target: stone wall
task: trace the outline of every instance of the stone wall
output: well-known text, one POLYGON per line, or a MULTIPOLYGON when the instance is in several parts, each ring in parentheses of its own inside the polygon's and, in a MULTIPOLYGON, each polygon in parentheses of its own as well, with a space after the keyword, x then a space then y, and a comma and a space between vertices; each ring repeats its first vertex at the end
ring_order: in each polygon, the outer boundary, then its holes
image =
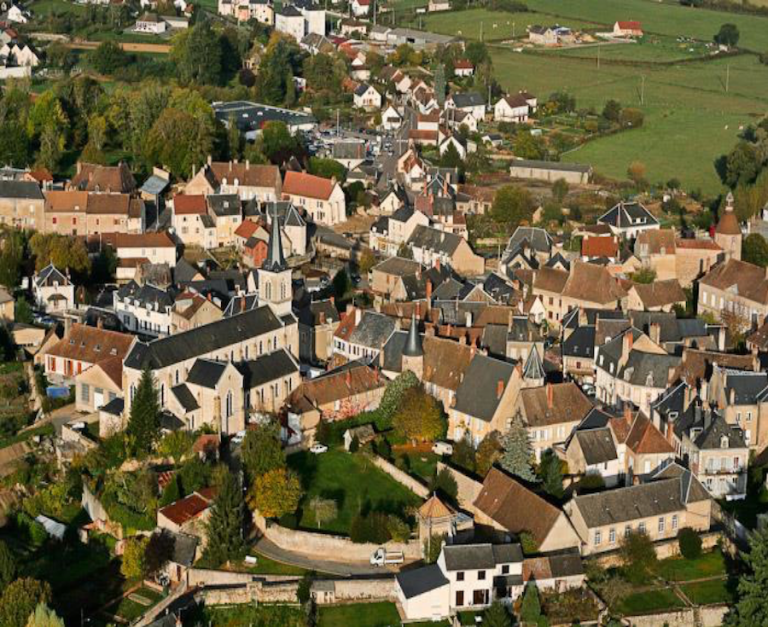
POLYGON ((238 585, 245 585, 254 581, 254 575, 246 573, 238 573, 229 571, 195 568, 190 568, 187 572, 187 586, 191 588, 209 586, 238 585))
MULTIPOLYGON (((678 538, 673 538, 665 541, 653 543, 658 558, 663 559, 680 555, 678 538)), ((618 549, 607 553, 593 555, 588 558, 603 567, 621 566, 621 560, 618 549)), ((700 533, 702 541, 702 550, 707 551, 712 549, 717 545, 718 541, 723 535, 719 532, 700 533)))
POLYGON ((450 472, 457 484, 458 490, 457 496, 460 507, 471 513, 475 511, 473 503, 479 494, 482 488, 482 483, 472 478, 458 470, 442 462, 438 462, 437 467, 438 473, 444 469, 450 472))
POLYGON ((429 489, 421 483, 380 456, 374 455, 370 458, 376 466, 395 480, 422 498, 428 498, 429 494, 429 489))
POLYGON ((396 601, 395 584, 394 586, 395 578, 391 577, 364 579, 343 579, 334 581, 335 589, 335 602, 383 601, 396 601))
POLYGON ((704 627, 718 627, 722 625, 723 619, 728 610, 728 606, 722 605, 697 608, 690 608, 678 611, 636 616, 627 616, 624 620, 634 627, 657 627, 662 624, 671 627, 690 627, 695 624, 704 627))

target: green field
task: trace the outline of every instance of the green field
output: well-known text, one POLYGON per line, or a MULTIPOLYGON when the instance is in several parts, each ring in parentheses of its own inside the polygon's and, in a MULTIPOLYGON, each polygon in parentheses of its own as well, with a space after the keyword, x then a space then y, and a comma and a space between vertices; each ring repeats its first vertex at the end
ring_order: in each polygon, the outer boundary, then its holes
POLYGON ((726 574, 725 562, 721 551, 715 550, 710 552, 702 554, 699 558, 690 560, 682 557, 665 559, 659 562, 658 575, 668 581, 687 581, 726 574))
MULTIPOLYGON (((552 22, 550 16, 535 12, 517 13, 512 13, 482 9, 472 9, 459 12, 447 12, 430 14, 424 18, 424 29, 428 31, 459 36, 468 39, 480 39, 482 23, 483 41, 499 41, 524 36, 528 26, 552 22)), ((576 19, 563 19, 562 25, 577 29, 594 28, 592 24, 576 19)))
POLYGON ((640 160, 647 166, 647 178, 654 183, 677 176, 687 190, 698 188, 709 194, 719 193, 720 183, 713 166, 715 159, 732 148, 738 138, 739 129, 768 112, 768 68, 749 55, 715 61, 643 68, 604 64, 598 72, 594 62, 554 55, 534 55, 517 53, 502 47, 494 47, 492 52, 496 76, 503 87, 512 92, 524 89, 539 95, 540 102, 554 91, 564 90, 576 96, 578 109, 593 107, 599 111, 609 98, 617 99, 625 106, 640 107, 646 115, 643 128, 595 140, 563 156, 562 160, 592 164, 597 172, 614 178, 625 179, 628 164, 640 160), (730 71, 729 92, 725 92, 726 75, 730 71), (641 95, 643 75, 646 81, 641 105, 641 95))
POLYGON ((639 20, 645 32, 673 36, 686 36, 710 42, 722 24, 727 22, 737 25, 741 35, 739 45, 757 51, 768 51, 768 17, 745 15, 685 7, 678 4, 664 4, 647 0, 570 0, 566 2, 559 0, 528 0, 526 3, 531 10, 552 15, 552 21, 570 18, 590 21, 608 26, 619 20, 639 20))
POLYGON ((670 610, 686 606, 670 587, 662 589, 656 589, 635 593, 628 596, 620 603, 619 608, 624 615, 629 615, 651 613, 657 611, 670 610))
POLYGON ((681 586, 681 590, 690 601, 697 605, 707 605, 723 603, 733 603, 735 595, 733 591, 729 588, 727 579, 714 580, 692 583, 681 586))
POLYGON ((612 61, 630 61, 638 63, 668 63, 682 60, 706 58, 711 55, 711 50, 703 43, 679 43, 674 37, 650 35, 636 42, 620 43, 607 43, 546 51, 550 54, 595 61, 595 68, 599 57, 601 64, 608 64, 612 61))
POLYGON ((421 501, 418 497, 377 468, 361 454, 351 454, 333 449, 319 456, 304 451, 288 456, 288 465, 300 474, 306 493, 300 505, 301 515, 298 525, 309 530, 317 528, 313 513, 309 506, 311 499, 316 496, 336 500, 339 515, 333 520, 323 524, 321 530, 348 535, 352 520, 358 513, 366 509, 401 515, 408 506, 416 505, 421 501))
POLYGON ((331 607, 321 607, 319 611, 319 627, 335 627, 343 625, 358 627, 392 627, 402 624, 397 609, 393 603, 380 602, 376 603, 346 605, 331 607))
POLYGON ((64 0, 36 0, 29 6, 35 18, 47 15, 51 13, 62 14, 67 13, 80 14, 86 11, 86 5, 80 5, 64 0))

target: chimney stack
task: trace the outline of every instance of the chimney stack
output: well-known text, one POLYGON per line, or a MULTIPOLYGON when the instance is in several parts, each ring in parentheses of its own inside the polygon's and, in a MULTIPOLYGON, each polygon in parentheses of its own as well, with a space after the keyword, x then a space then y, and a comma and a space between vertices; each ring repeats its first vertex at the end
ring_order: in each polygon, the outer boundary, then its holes
POLYGON ((650 325, 649 334, 652 341, 657 344, 660 344, 661 340, 660 341, 661 329, 659 322, 652 322, 650 325))
POLYGON ((348 387, 351 388, 351 371, 349 368, 346 372, 346 378, 345 376, 347 388, 348 387))
POLYGON ((500 379, 499 381, 498 379, 496 393, 497 400, 500 400, 503 394, 504 388, 504 381, 500 379))
POLYGON ((632 423, 632 410, 631 406, 629 402, 625 402, 623 408, 623 416, 628 425, 632 423))
POLYGON ((103 327, 103 320, 101 316, 98 316, 97 319, 97 327, 98 329, 102 329, 103 327))
POLYGON ((554 389, 552 383, 547 383, 546 387, 547 401, 547 407, 552 410, 554 401, 554 389))
POLYGON ((431 280, 428 279, 426 282, 426 297, 428 305, 431 302, 432 292, 433 289, 431 280))

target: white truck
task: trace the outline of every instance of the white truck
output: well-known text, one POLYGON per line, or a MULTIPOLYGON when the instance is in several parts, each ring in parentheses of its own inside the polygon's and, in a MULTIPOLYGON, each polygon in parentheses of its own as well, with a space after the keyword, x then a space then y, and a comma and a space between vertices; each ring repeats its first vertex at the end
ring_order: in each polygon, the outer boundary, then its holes
POLYGON ((404 561, 404 554, 401 552, 390 552, 381 546, 371 555, 370 564, 374 566, 382 566, 396 564, 402 564, 404 561))

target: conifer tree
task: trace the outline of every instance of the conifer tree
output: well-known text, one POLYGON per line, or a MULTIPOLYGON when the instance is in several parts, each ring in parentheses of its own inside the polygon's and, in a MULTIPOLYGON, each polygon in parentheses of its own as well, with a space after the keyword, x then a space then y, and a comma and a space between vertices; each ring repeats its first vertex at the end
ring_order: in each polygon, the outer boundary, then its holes
POLYGON ((127 432, 133 439, 135 451, 140 454, 147 454, 160 436, 160 407, 157 389, 151 371, 147 368, 143 372, 132 403, 127 432))
POLYGON ((531 461, 533 456, 528 434, 519 414, 513 418, 509 431, 504 436, 502 445, 503 451, 500 461, 501 466, 509 473, 529 482, 535 482, 536 480, 531 461))
POLYGON ((243 531, 245 510, 243 494, 239 481, 229 473, 222 473, 218 486, 219 490, 211 510, 211 515, 207 524, 208 544, 205 551, 206 557, 213 563, 217 565, 240 558, 246 549, 243 539, 243 531))

